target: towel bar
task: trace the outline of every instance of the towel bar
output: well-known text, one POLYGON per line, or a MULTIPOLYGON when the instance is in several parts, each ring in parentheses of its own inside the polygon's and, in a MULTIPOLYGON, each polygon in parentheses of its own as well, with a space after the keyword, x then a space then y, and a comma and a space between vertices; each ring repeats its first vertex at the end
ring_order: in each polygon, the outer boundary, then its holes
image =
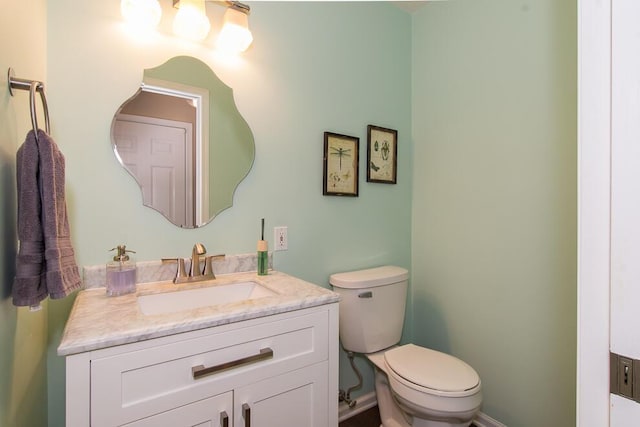
POLYGON ((32 126, 35 134, 36 140, 38 139, 38 127, 35 95, 39 91, 43 107, 45 120, 45 129, 47 134, 50 134, 50 124, 48 107, 45 94, 44 83, 39 81, 17 78, 14 75, 14 70, 11 68, 8 69, 8 76, 9 92, 13 97, 14 93, 14 89, 21 90, 29 90, 30 94, 30 110, 32 126))

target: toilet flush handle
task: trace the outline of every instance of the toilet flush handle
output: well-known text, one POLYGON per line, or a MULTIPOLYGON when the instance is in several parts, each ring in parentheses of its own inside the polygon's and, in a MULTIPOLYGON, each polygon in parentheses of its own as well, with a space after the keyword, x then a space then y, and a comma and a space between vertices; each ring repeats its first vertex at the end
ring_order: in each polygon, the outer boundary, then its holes
POLYGON ((372 292, 370 291, 368 291, 358 294, 359 299, 360 298, 372 298, 373 296, 372 292))

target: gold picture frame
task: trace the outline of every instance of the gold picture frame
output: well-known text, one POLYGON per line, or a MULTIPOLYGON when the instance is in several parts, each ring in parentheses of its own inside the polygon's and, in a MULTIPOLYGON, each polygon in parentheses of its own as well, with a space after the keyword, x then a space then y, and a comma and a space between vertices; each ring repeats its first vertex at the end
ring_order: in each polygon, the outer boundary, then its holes
POLYGON ((359 138, 325 131, 324 136, 323 177, 323 195, 347 196, 358 197, 358 176, 359 154, 359 138))
POLYGON ((367 182, 383 183, 390 184, 396 184, 397 180, 397 130, 390 129, 372 125, 367 125, 367 182))

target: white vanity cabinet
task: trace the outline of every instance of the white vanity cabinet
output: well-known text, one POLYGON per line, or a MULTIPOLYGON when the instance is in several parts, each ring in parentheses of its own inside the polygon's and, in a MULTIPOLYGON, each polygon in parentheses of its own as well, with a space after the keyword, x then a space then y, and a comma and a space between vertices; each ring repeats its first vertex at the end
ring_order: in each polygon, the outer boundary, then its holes
POLYGON ((192 426, 239 427, 337 427, 338 303, 332 303, 243 321, 70 355, 66 357, 67 381, 67 427, 109 426, 162 427, 192 426))

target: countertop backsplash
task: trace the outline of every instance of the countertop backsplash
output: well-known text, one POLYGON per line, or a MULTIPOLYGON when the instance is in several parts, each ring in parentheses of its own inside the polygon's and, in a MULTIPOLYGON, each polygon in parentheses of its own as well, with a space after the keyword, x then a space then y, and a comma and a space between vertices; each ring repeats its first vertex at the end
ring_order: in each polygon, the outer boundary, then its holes
MULTIPOLYGON (((173 280, 176 275, 177 267, 176 262, 159 260, 157 261, 144 261, 136 263, 137 271, 136 284, 170 280, 173 280)), ((227 255, 223 258, 214 260, 213 265, 213 270, 216 275, 245 272, 257 271, 257 254, 253 253, 249 254, 227 255)), ((84 289, 96 288, 105 286, 106 276, 106 264, 91 266, 83 266, 83 281, 84 289)), ((269 269, 273 268, 273 255, 270 251, 268 261, 269 269)), ((185 268, 188 272, 190 260, 185 258, 185 268)))

